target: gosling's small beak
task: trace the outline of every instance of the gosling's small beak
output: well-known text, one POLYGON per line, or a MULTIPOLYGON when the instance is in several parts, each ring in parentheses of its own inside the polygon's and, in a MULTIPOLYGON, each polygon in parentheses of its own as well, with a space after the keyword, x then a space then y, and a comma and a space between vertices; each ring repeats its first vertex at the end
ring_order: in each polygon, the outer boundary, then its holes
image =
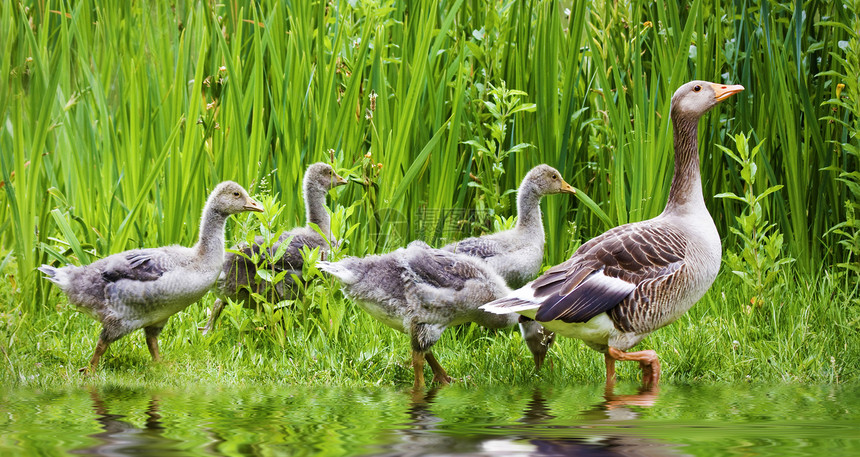
POLYGON ((561 192, 564 193, 576 194, 576 192, 574 188, 569 184, 563 180, 562 181, 562 188, 561 192))
POLYGON ((715 99, 718 101, 722 101, 727 98, 745 89, 742 85, 727 85, 715 84, 711 83, 712 87, 715 94, 715 99))
POLYGON ((535 371, 538 372, 540 371, 543 365, 546 358, 547 352, 538 352, 533 354, 534 361, 535 365, 535 371))
POLYGON ((265 211, 263 207, 260 203, 249 197, 248 196, 246 203, 243 207, 246 211, 261 212, 265 211))
POLYGON ((338 186, 348 184, 349 181, 336 173, 335 172, 333 176, 334 180, 335 186, 338 186))

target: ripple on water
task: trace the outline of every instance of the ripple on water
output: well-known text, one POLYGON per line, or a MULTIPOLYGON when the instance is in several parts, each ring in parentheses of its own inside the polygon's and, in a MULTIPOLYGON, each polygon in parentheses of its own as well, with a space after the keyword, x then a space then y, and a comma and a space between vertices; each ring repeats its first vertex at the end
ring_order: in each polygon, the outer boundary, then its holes
POLYGON ((853 386, 743 385, 664 386, 657 392, 626 386, 607 392, 601 386, 469 387, 456 385, 415 395, 393 388, 370 388, 248 387, 243 389, 195 388, 193 392, 102 387, 58 390, 6 389, 0 392, 0 455, 44 454, 107 455, 414 455, 633 456, 860 455, 860 394, 853 386))

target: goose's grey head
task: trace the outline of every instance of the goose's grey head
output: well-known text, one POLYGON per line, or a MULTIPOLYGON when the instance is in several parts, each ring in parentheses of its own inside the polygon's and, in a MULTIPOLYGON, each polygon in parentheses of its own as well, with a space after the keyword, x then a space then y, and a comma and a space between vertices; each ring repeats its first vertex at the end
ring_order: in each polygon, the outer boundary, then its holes
POLYGON ((744 90, 744 87, 740 85, 727 85, 695 80, 687 83, 676 90, 671 101, 671 116, 677 118, 697 119, 719 103, 734 94, 744 90))
POLYGON ((326 192, 338 186, 343 185, 348 183, 348 181, 336 173, 332 167, 325 163, 319 162, 310 165, 306 171, 304 179, 304 187, 306 191, 312 189, 318 189, 326 192))
POLYGON ((561 193, 569 193, 574 194, 576 193, 572 186, 565 182, 558 170, 548 165, 542 164, 531 169, 523 180, 523 184, 531 186, 540 196, 561 193))
POLYGON ((533 355, 536 371, 540 370, 546 358, 547 353, 549 349, 553 344, 555 339, 555 334, 545 328, 537 322, 525 316, 520 315, 518 322, 521 334, 528 348, 533 355))
POLYGON ((219 184, 211 193, 207 204, 218 211, 225 214, 235 214, 246 211, 262 212, 264 210, 261 204, 250 197, 242 186, 232 181, 226 181, 219 184))

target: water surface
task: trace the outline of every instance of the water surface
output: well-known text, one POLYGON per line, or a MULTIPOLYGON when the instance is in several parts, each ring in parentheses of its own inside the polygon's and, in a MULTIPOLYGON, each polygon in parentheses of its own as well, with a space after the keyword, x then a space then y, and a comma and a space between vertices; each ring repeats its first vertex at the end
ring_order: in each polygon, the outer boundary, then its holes
POLYGON ((663 386, 656 392, 623 385, 607 393, 602 386, 508 386, 476 387, 455 385, 418 395, 392 388, 269 387, 162 389, 156 391, 103 386, 62 390, 4 389, 0 394, 0 455, 86 455, 119 456, 228 455, 232 456, 359 455, 668 456, 721 456, 860 455, 860 395, 856 386, 756 385, 723 385, 663 386))

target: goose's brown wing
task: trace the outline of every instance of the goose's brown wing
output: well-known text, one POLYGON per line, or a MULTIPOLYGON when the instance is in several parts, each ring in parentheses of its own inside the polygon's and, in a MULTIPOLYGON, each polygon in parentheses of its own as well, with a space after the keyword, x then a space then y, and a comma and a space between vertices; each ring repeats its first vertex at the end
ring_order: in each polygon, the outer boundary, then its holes
POLYGON ((536 314, 536 321, 561 320, 565 322, 585 322, 597 315, 613 308, 630 295, 642 282, 673 273, 682 267, 687 246, 685 239, 677 228, 652 221, 647 221, 615 228, 581 246, 571 259, 550 269, 528 286, 540 306, 536 314))

